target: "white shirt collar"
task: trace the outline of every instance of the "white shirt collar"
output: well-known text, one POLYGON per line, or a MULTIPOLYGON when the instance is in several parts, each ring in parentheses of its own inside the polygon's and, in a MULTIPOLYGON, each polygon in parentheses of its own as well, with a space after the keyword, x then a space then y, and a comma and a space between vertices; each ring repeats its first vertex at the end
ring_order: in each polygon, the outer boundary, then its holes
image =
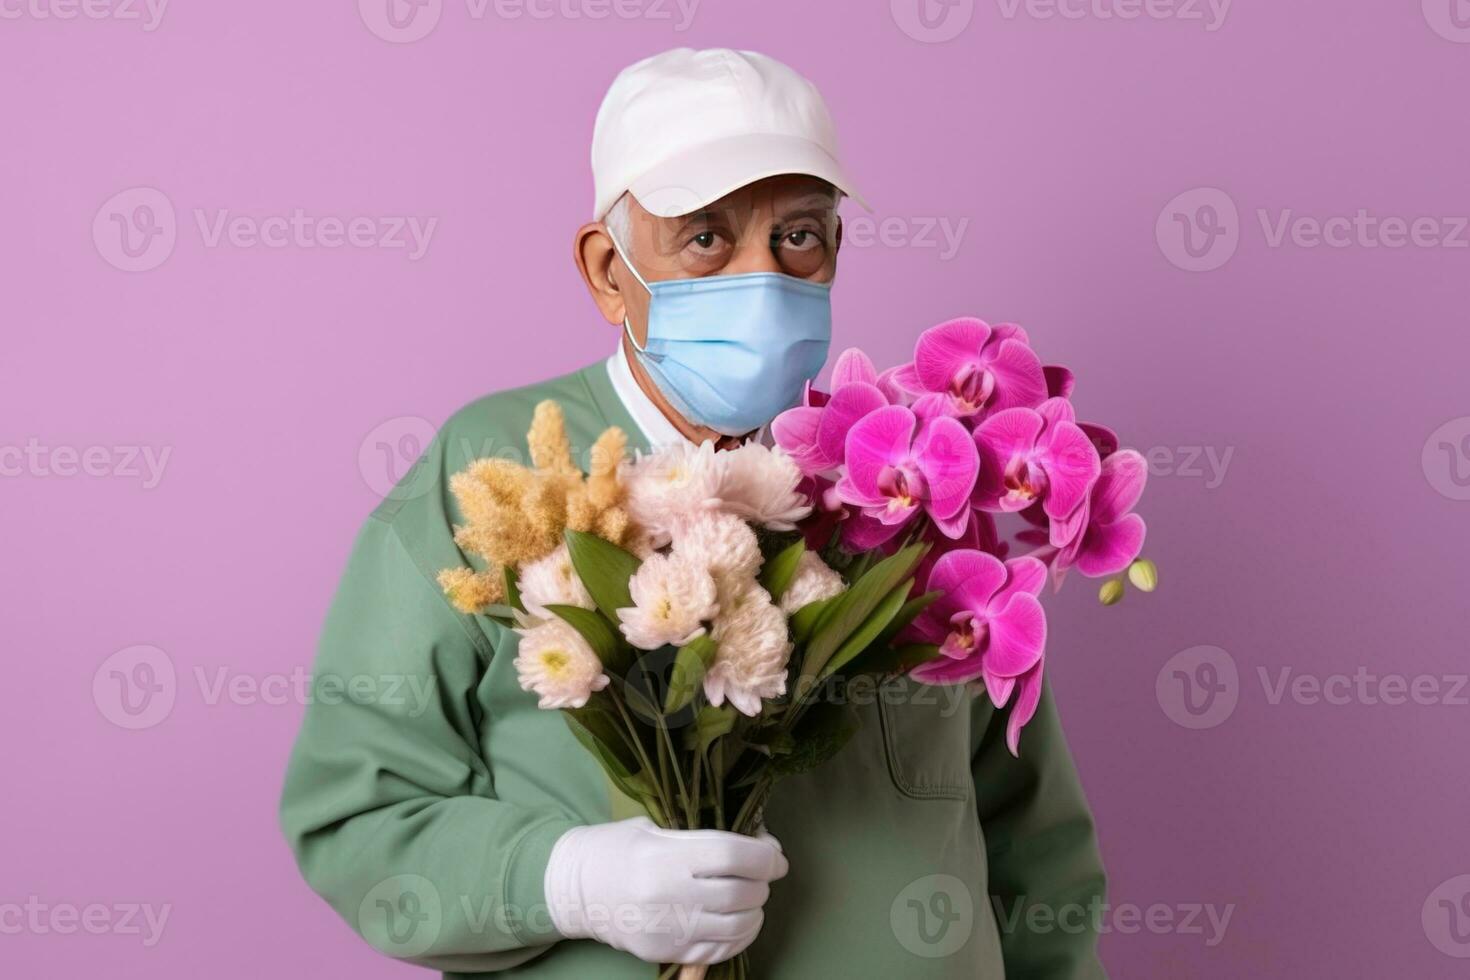
POLYGON ((617 352, 606 362, 610 379, 615 392, 649 444, 653 449, 688 441, 644 391, 638 383, 628 362, 625 346, 620 343, 617 352))

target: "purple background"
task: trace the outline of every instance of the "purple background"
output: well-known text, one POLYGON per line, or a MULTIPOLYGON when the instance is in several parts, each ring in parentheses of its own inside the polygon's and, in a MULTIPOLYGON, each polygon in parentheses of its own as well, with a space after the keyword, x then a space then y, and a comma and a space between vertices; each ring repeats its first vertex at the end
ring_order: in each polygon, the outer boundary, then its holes
MULTIPOLYGON (((154 30, 121 17, 59 19, 67 0, 31 0, 0 18, 0 190, 3 352, 0 368, 0 630, 5 642, 0 907, 35 897, 47 906, 169 904, 163 938, 41 931, 0 916, 0 974, 34 977, 413 976, 356 939, 299 879, 274 822, 278 785, 302 708, 295 697, 211 696, 216 677, 256 685, 304 666, 351 540, 388 475, 377 441, 408 452, 419 430, 484 392, 560 373, 606 354, 614 341, 575 277, 569 240, 591 207, 587 149, 597 101, 618 67, 671 45, 752 47, 793 63, 826 92, 874 215, 852 208, 835 297, 840 339, 893 364, 923 327, 961 312, 1024 323, 1045 357, 1077 369, 1079 408, 1151 454, 1156 472, 1143 503, 1163 587, 1104 611, 1080 578, 1052 606, 1051 672, 1101 833, 1117 905, 1166 906, 1177 927, 1108 935, 1104 954, 1114 977, 1463 976, 1470 949, 1438 901, 1467 891, 1465 705, 1470 446, 1467 233, 1465 92, 1470 70, 1467 4, 1239 0, 1213 31, 1208 7, 1134 19, 962 0, 930 35, 916 27, 915 0, 803 3, 704 0, 686 31, 669 0, 635 18, 508 17, 445 0, 432 33, 412 44, 378 38, 351 1, 172 4, 154 30), (194 211, 265 218, 301 209, 313 216, 439 219, 428 249, 209 246, 194 211), (177 678, 173 709, 148 728, 126 731, 96 674, 111 655, 141 644, 177 678), (176 211, 177 243, 155 269, 126 273, 112 214, 133 217, 138 186, 161 190, 176 211), (1416 244, 1390 248, 1378 234, 1352 230, 1341 248, 1270 236, 1285 209, 1295 216, 1432 217, 1416 244), (1188 728, 1170 658, 1206 644, 1239 678, 1205 728, 1188 728), (1434 678, 1437 694, 1399 705, 1355 688, 1336 704, 1272 690, 1283 667, 1323 682, 1335 674, 1434 678), (1191 271, 1175 214, 1207 222, 1201 187, 1229 196, 1207 271, 1191 271), (1178 927, 1191 905, 1235 906, 1223 943, 1178 927), (171 452, 160 481, 130 475, 128 446, 171 452), (91 446, 94 474, 60 476, 91 446), (956 252, 928 226, 965 227, 956 252)), ((596 14, 598 0, 564 0, 564 9, 596 14)))

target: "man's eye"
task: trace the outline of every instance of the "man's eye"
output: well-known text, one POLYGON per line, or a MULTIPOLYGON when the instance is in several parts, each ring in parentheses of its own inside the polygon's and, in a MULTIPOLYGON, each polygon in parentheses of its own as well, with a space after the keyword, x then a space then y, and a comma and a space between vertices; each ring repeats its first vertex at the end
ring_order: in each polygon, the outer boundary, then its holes
POLYGON ((717 237, 713 231, 705 231, 694 236, 691 243, 703 249, 708 249, 713 247, 717 241, 717 237))
POLYGON ((804 250, 819 247, 821 243, 820 236, 812 230, 802 229, 791 232, 786 236, 785 241, 794 248, 804 250))

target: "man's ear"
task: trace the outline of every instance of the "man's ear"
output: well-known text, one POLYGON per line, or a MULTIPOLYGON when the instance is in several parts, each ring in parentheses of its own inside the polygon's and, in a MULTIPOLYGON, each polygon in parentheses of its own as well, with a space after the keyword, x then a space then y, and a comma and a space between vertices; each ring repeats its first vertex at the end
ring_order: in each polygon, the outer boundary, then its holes
POLYGON ((591 222, 579 228, 574 238, 574 260, 591 296, 606 320, 614 326, 622 326, 626 313, 624 300, 613 272, 613 267, 617 254, 611 238, 602 222, 591 222))

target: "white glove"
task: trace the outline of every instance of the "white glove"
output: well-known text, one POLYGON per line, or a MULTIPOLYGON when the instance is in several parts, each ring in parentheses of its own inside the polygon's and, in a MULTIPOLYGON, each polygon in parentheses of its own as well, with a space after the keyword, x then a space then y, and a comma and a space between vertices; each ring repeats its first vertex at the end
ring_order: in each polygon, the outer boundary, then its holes
POLYGON ((769 894, 769 883, 786 875, 789 866, 776 839, 763 831, 759 838, 715 830, 681 831, 661 829, 645 816, 568 830, 555 843, 545 872, 544 887, 553 925, 566 938, 591 938, 652 963, 715 964, 732 958, 753 942, 763 922, 763 906, 769 894))

